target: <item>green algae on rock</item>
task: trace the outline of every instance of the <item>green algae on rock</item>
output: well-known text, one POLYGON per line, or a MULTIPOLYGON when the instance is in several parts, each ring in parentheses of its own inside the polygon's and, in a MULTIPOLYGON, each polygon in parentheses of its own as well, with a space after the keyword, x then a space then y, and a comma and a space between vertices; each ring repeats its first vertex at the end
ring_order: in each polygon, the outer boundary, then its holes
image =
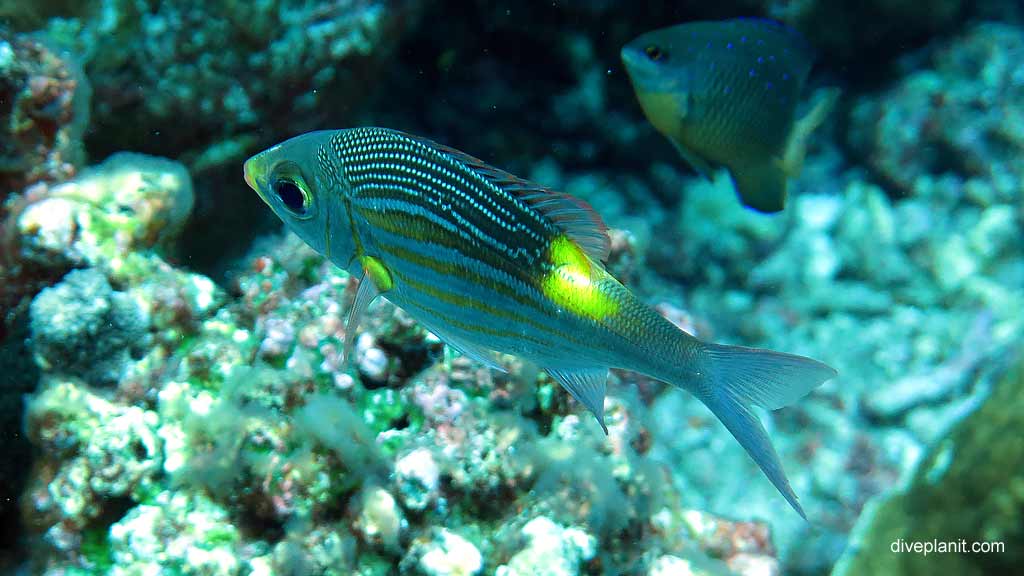
POLYGON ((1017 364, 1007 376, 994 385, 979 407, 952 428, 947 435, 939 439, 902 486, 869 507, 854 530, 852 545, 836 565, 835 576, 863 576, 876 574, 907 575, 935 573, 953 573, 965 576, 1013 572, 1024 560, 1020 546, 1024 539, 1020 521, 1024 508, 1024 442, 1013 433, 1024 428, 1024 352, 1024 348, 1016 353, 1017 364), (975 543, 1000 544, 1005 548, 984 554, 950 548, 951 553, 897 553, 892 547, 902 542, 911 545, 916 542, 931 544, 939 543, 969 546, 975 543))

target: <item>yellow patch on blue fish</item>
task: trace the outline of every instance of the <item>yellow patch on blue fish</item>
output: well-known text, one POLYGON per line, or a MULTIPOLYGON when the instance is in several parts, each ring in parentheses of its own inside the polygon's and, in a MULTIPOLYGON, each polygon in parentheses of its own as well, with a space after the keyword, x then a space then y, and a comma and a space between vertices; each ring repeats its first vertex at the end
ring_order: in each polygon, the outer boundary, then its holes
POLYGON ((717 167, 728 169, 743 204, 764 212, 779 212, 785 206, 787 178, 799 173, 808 134, 824 120, 839 92, 827 90, 804 117, 795 122, 796 106, 814 58, 809 45, 797 32, 771 20, 746 18, 733 20, 692 22, 647 32, 623 47, 621 56, 648 121, 674 144, 684 158, 701 174, 710 178, 717 167))

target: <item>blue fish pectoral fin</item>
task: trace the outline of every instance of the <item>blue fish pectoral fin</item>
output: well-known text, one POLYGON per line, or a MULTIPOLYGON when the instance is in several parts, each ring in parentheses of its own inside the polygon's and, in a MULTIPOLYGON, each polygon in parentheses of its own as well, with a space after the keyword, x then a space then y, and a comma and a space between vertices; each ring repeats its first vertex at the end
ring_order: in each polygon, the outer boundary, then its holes
POLYGON ((746 163, 729 167, 729 171, 741 201, 744 205, 759 211, 767 213, 779 212, 784 209, 787 191, 787 176, 780 159, 775 158, 766 158, 761 161, 746 163))
POLYGON ((371 303, 381 292, 369 275, 364 275, 359 283, 356 294, 345 325, 345 337, 343 349, 342 366, 346 368, 353 355, 356 332, 363 316, 371 303))
POLYGON ((708 381, 704 385, 688 386, 722 422, 758 465, 772 483, 799 514, 807 518, 785 474, 777 454, 764 428, 750 409, 751 404, 773 409, 788 405, 837 374, 831 367, 811 359, 799 356, 745 347, 705 344, 709 362, 706 370, 708 381))
POLYGON ((573 397, 587 408, 593 414, 607 436, 608 430, 604 420, 604 403, 608 373, 607 368, 595 369, 572 369, 564 370, 545 368, 549 375, 561 384, 573 397))
POLYGON ((715 170, 711 164, 692 151, 688 149, 673 138, 669 138, 670 141, 683 159, 701 176, 708 181, 713 180, 715 170))

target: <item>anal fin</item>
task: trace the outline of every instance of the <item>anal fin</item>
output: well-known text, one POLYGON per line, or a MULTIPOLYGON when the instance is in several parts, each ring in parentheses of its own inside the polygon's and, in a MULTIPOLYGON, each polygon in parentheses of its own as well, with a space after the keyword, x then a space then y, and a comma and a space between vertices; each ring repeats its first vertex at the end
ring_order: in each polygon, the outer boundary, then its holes
POLYGON ((765 158, 761 161, 730 166, 729 171, 741 201, 744 205, 759 211, 767 213, 778 212, 784 209, 787 192, 787 177, 780 160, 773 158, 765 158))
POLYGON ((604 403, 608 373, 607 368, 593 369, 586 369, 562 370, 546 368, 547 373, 562 385, 573 397, 587 408, 595 417, 607 436, 608 430, 604 420, 604 403))

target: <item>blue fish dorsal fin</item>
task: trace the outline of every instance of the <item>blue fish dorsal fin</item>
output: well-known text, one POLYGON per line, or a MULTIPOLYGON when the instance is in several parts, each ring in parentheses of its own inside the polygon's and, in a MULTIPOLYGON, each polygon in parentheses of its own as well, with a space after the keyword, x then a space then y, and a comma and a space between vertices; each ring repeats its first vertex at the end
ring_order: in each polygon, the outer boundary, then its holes
POLYGON ((568 194, 554 191, 535 185, 534 188, 518 190, 520 199, 549 218, 592 259, 602 263, 606 261, 610 252, 610 239, 607 232, 608 228, 601 218, 587 202, 568 194))
POLYGON ((537 210, 556 225, 583 250, 592 259, 599 262, 605 262, 610 252, 610 240, 607 232, 608 228, 601 218, 587 202, 568 194, 552 190, 494 167, 479 159, 456 149, 419 137, 408 135, 407 136, 463 164, 495 186, 516 196, 532 208, 537 210))

